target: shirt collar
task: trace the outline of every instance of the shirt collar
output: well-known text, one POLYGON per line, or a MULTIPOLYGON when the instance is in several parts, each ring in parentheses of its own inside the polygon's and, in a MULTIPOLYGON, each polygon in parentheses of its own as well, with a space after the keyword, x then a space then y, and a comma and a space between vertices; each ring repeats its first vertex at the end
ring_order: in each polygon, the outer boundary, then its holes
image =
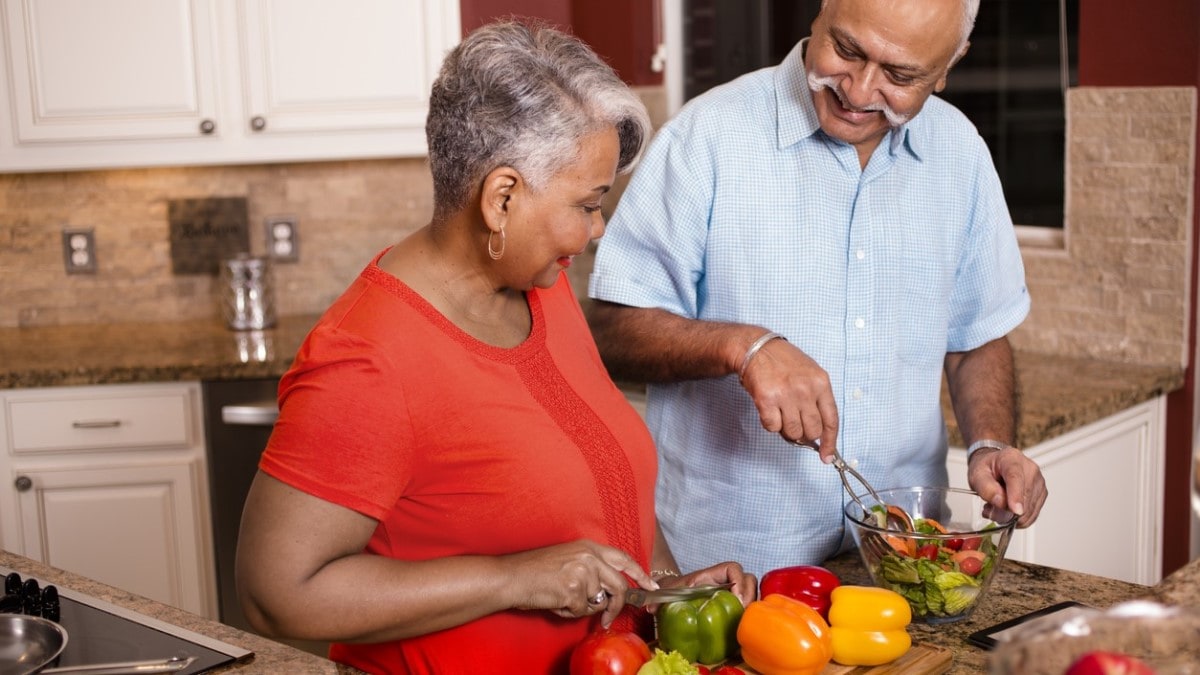
MULTIPOLYGON (((812 93, 808 86, 804 60, 804 54, 809 38, 807 37, 798 42, 776 70, 774 75, 778 124, 778 144, 780 148, 787 147, 820 131, 820 126, 812 99, 812 93)), ((887 138, 891 154, 895 155, 902 147, 919 160, 924 134, 919 113, 907 123, 890 131, 887 138)))

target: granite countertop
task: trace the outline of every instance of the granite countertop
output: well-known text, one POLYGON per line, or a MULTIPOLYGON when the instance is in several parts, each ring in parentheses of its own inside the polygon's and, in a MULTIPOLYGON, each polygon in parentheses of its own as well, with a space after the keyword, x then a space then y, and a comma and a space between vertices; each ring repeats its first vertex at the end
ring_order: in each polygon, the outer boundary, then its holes
POLYGON ((239 675, 277 675, 284 672, 293 675, 319 675, 324 674, 357 675, 360 671, 328 660, 301 650, 199 616, 38 562, 0 549, 0 566, 17 571, 24 577, 34 577, 41 581, 89 595, 121 607, 144 614, 165 622, 254 652, 254 657, 245 662, 214 669, 208 672, 235 672, 239 675))
MULTIPOLYGON (((1153 587, 1014 561, 1003 561, 990 590, 971 617, 958 623, 935 626, 914 623, 909 629, 915 642, 947 648, 953 654, 952 674, 986 672, 988 653, 967 643, 965 637, 975 631, 1061 601, 1074 600, 1098 608, 1105 608, 1123 601, 1141 598, 1200 608, 1200 563, 1198 559, 1153 587)), ((300 675, 333 673, 352 675, 358 671, 294 648, 112 587, 5 551, 0 551, 0 565, 46 582, 87 594, 206 636, 253 651, 256 655, 250 661, 221 668, 213 672, 260 673, 289 673, 300 675)), ((825 563, 845 584, 868 584, 869 580, 857 554, 851 551, 825 563)))
MULTIPOLYGON (((1153 587, 1006 559, 1001 564, 989 590, 971 616, 959 622, 934 626, 914 623, 908 628, 914 642, 947 648, 954 656, 950 674, 986 673, 989 653, 968 643, 966 639, 971 633, 1059 602, 1071 600, 1102 609, 1127 600, 1146 599, 1177 605, 1200 608, 1200 560, 1193 561, 1153 587)), ((851 552, 826 562, 825 566, 837 574, 844 584, 871 585, 857 552, 851 552)))
MULTIPOLYGON (((155 323, 133 323, 22 328, 0 328, 0 389, 140 382, 259 378, 283 375, 297 350, 318 315, 281 317, 276 328, 260 331, 231 331, 219 320, 155 323)), ((1015 357, 1021 397, 1021 422, 1016 443, 1021 447, 1029 447, 1182 387, 1184 371, 1180 366, 1144 366, 1021 352, 1015 357)), ((963 443, 947 399, 944 403, 951 445, 962 447, 963 443)))

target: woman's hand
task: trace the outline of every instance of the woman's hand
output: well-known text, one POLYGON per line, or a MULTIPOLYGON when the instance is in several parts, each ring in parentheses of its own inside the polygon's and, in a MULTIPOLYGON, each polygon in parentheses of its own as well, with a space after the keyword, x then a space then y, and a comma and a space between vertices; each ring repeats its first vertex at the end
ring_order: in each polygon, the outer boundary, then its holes
POLYGON ((677 577, 668 577, 661 580, 663 587, 686 587, 715 584, 733 583, 731 590, 741 601, 744 607, 757 598, 758 581, 754 575, 744 572, 740 564, 736 562, 724 562, 677 577))
POLYGON ((641 587, 653 590, 659 587, 632 557, 618 549, 587 540, 586 539, 505 556, 504 561, 509 564, 516 594, 515 607, 519 609, 544 609, 566 618, 587 617, 600 613, 602 626, 609 627, 625 605, 625 592, 629 587, 625 574, 641 587))

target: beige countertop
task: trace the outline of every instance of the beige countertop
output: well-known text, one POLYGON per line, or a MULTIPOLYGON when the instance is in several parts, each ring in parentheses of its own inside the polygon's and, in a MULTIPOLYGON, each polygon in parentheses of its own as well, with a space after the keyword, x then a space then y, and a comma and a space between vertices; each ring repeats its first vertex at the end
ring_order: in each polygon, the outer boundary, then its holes
MULTIPOLYGON (((281 317, 276 328, 262 331, 230 331, 218 320, 162 323, 136 323, 0 329, 0 389, 160 381, 256 378, 278 376, 287 370, 299 345, 318 316, 281 317)), ((1017 441, 1020 447, 1029 447, 1183 386, 1183 367, 1153 367, 1019 352, 1016 360, 1021 399, 1021 421, 1017 441)), ((945 405, 951 445, 963 445, 947 401, 945 405)))
MULTIPOLYGON (((1153 587, 1014 561, 1003 561, 990 591, 970 618, 957 623, 935 626, 914 623, 910 628, 914 641, 947 648, 954 655, 950 673, 981 673, 986 671, 988 653, 967 643, 964 638, 972 632, 1061 601, 1073 600, 1098 608, 1137 598, 1148 598, 1179 605, 1200 607, 1200 561, 1194 561, 1153 587)), ((11 553, 0 551, 0 565, 30 577, 83 593, 215 639, 253 651, 255 655, 251 661, 222 668, 215 672, 290 674, 356 673, 357 671, 285 645, 195 615, 11 553)), ((825 563, 845 584, 867 584, 868 577, 856 553, 849 553, 825 563)))

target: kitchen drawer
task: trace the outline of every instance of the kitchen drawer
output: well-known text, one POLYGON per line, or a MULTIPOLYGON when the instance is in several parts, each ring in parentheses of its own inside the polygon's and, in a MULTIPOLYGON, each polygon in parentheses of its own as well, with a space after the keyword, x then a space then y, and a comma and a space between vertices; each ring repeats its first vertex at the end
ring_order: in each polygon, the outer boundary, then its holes
POLYGON ((6 401, 11 452, 16 455, 71 450, 97 450, 186 447, 195 443, 188 389, 165 389, 160 391, 122 395, 117 394, 39 395, 9 397, 6 401))

